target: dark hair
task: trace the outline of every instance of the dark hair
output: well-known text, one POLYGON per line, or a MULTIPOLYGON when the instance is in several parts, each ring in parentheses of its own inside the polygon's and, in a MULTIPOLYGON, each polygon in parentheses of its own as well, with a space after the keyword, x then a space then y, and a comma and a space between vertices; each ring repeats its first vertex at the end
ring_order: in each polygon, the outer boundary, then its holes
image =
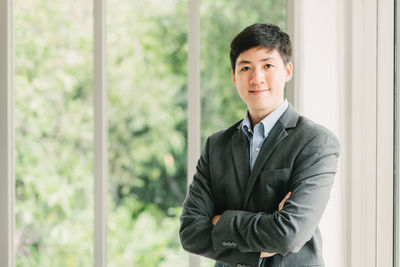
POLYGON ((260 46, 269 49, 273 49, 277 50, 282 58, 285 65, 290 62, 291 62, 292 48, 289 36, 288 34, 284 32, 277 26, 273 24, 263 24, 257 23, 247 27, 243 30, 232 40, 231 45, 230 58, 231 62, 232 70, 235 71, 236 60, 240 54, 245 51, 254 47, 260 46))

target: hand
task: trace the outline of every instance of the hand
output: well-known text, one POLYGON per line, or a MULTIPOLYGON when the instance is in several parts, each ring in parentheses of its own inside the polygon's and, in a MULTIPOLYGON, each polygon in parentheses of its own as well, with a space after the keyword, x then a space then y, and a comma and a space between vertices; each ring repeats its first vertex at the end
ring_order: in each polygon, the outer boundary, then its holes
MULTIPOLYGON (((289 192, 283 199, 279 204, 278 207, 278 211, 281 211, 282 210, 285 203, 289 198, 291 196, 291 192, 289 192)), ((276 253, 261 252, 260 255, 261 258, 271 257, 275 255, 276 253)))
POLYGON ((291 192, 289 192, 279 204, 278 207, 278 211, 281 211, 282 210, 285 203, 291 195, 291 192))
POLYGON ((211 223, 215 226, 219 219, 220 219, 221 215, 215 215, 212 219, 211 223))

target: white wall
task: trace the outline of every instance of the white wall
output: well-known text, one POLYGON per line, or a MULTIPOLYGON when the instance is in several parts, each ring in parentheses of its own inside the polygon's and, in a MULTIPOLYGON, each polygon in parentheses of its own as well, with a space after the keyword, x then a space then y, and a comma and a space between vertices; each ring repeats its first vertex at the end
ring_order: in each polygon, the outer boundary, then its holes
POLYGON ((332 130, 339 138, 341 145, 341 154, 339 168, 333 188, 330 201, 320 224, 324 243, 324 259, 327 267, 345 266, 382 267, 392 267, 393 220, 393 24, 393 0, 324 0, 287 0, 288 8, 288 30, 292 37, 294 46, 294 79, 289 88, 288 97, 302 114, 332 130))

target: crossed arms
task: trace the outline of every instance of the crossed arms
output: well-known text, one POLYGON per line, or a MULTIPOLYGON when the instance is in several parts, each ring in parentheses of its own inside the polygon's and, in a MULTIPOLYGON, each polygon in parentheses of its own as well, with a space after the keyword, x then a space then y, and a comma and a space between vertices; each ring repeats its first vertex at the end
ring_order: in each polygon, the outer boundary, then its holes
POLYGON ((291 196, 281 202, 282 206, 272 213, 260 212, 252 212, 241 210, 227 210, 216 217, 213 193, 211 189, 210 156, 210 139, 208 139, 197 166, 197 170, 184 203, 181 218, 180 238, 183 248, 188 251, 230 264, 235 264, 239 262, 245 263, 256 267, 259 257, 270 256, 277 254, 285 255, 291 252, 298 252, 302 247, 313 235, 327 203, 336 168, 339 148, 336 138, 329 135, 316 135, 308 141, 297 156, 291 170, 289 189, 291 196), (226 240, 232 240, 230 248, 226 246, 226 240))
MULTIPOLYGON (((289 192, 279 204, 278 207, 278 211, 281 211, 283 208, 284 204, 289 198, 291 194, 291 192, 289 192)), ((277 253, 261 252, 260 255, 260 257, 271 257, 275 255, 277 253)), ((219 213, 218 215, 216 215, 212 218, 211 223, 215 226, 221 216, 219 213)))

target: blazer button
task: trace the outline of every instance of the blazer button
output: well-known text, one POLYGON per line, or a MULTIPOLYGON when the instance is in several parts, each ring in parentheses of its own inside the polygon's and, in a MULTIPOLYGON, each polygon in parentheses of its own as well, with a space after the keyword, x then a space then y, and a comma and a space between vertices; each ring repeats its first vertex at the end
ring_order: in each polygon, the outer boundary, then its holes
POLYGON ((228 246, 229 245, 228 242, 222 242, 223 247, 224 246, 228 246))
MULTIPOLYGON (((235 247, 238 245, 234 242, 231 242, 231 244, 234 248, 235 247)), ((247 266, 242 266, 245 267, 247 266)))

